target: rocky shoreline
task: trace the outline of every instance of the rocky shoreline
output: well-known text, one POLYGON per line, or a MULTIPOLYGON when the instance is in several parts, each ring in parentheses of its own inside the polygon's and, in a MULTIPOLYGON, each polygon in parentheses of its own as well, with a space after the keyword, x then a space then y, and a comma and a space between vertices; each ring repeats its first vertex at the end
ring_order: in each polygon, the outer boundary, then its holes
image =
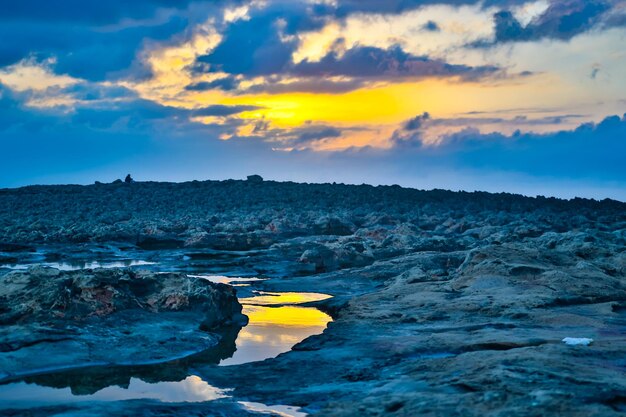
POLYGON ((247 322, 233 287, 190 278, 183 274, 157 274, 149 272, 118 269, 102 269, 64 272, 50 268, 33 267, 25 271, 18 271, 0 276, 0 383, 40 373, 97 366, 132 366, 162 363, 190 356, 217 346, 222 337, 218 332, 232 326, 240 328, 247 322))
MULTIPOLYGON (((146 183, 35 187, 0 191, 0 252, 0 274, 8 272, 7 266, 28 263, 127 258, 148 260, 156 264, 137 267, 149 270, 205 271, 265 277, 255 288, 270 291, 311 291, 331 294, 334 298, 312 303, 335 318, 323 334, 304 340, 287 353, 264 361, 226 367, 191 361, 175 369, 178 376, 190 370, 215 386, 233 388, 236 397, 263 403, 299 405, 312 416, 619 416, 626 412, 626 335, 626 204, 610 200, 531 198, 507 194, 459 193, 384 187, 237 181, 174 184, 146 183), (564 338, 589 339, 589 344, 569 345, 564 338)), ((144 415, 199 415, 230 415, 214 403, 164 405, 146 404, 144 415)), ((90 407, 95 416, 118 412, 119 403, 90 407)), ((34 415, 54 415, 54 408, 34 415)))

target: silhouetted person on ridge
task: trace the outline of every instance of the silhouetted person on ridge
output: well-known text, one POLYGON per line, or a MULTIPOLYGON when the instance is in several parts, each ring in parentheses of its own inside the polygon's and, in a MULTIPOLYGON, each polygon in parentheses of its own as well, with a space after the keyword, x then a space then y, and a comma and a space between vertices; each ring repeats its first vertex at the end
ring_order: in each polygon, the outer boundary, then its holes
POLYGON ((134 182, 134 181, 129 173, 125 178, 125 183, 130 183, 134 182))

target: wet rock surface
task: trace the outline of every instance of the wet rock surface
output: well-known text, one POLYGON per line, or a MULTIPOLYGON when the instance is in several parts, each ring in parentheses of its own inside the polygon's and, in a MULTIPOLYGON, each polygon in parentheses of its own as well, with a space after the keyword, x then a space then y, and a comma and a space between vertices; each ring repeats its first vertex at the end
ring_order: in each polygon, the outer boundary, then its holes
MULTIPOLYGON (((415 254, 377 263, 369 267, 324 275, 319 285, 337 288, 338 282, 374 279, 383 273, 392 275, 369 293, 348 299, 336 312, 335 320, 322 335, 310 338, 295 346, 292 352, 262 363, 242 365, 236 377, 218 369, 203 369, 203 375, 215 383, 236 384, 239 395, 252 395, 260 401, 278 397, 283 402, 307 406, 314 416, 374 415, 433 416, 532 415, 623 416, 626 380, 624 355, 626 316, 623 306, 626 299, 624 268, 612 276, 566 252, 529 250, 522 244, 506 244, 465 252, 415 254), (569 336, 593 338, 591 346, 569 346, 561 340, 569 336), (238 374, 259 382, 252 386, 239 379, 238 374)), ((609 255, 597 264, 616 265, 621 257, 609 255)), ((333 310, 336 300, 321 301, 333 310)))
MULTIPOLYGON (((428 192, 391 187, 295 184, 291 183, 229 181, 176 184, 140 183, 90 186, 36 187, 0 191, 0 243, 0 255, 12 259, 4 265, 50 261, 76 262, 81 259, 144 259, 157 263, 140 268, 266 277, 257 288, 269 291, 309 291, 332 294, 334 298, 313 303, 335 319, 323 333, 300 342, 292 351, 264 361, 226 367, 193 361, 173 369, 178 376, 192 371, 214 386, 233 388, 233 396, 267 404, 291 404, 315 416, 620 416, 626 411, 626 204, 614 201, 564 200, 481 193, 428 192), (566 337, 594 339, 588 346, 563 343, 566 337)), ((174 405, 176 415, 196 415, 203 405, 174 405)), ((217 413, 215 404, 206 404, 206 414, 217 413)))
POLYGON ((25 271, 11 272, 0 277, 0 381, 48 371, 98 365, 137 365, 164 362, 188 356, 217 346, 222 338, 218 331, 231 327, 242 327, 246 320, 233 288, 222 284, 216 284, 174 273, 156 274, 151 272, 120 269, 104 269, 63 272, 53 268, 34 267, 25 271))

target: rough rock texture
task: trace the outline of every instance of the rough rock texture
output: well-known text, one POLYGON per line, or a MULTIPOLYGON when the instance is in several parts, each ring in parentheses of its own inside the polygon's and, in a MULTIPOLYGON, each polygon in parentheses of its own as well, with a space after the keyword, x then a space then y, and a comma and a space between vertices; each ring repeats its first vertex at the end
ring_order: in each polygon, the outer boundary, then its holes
POLYGON ((485 416, 622 416, 626 410, 626 334, 626 273, 623 243, 596 242, 593 246, 602 256, 584 259, 571 250, 572 241, 566 237, 549 250, 543 244, 553 245, 551 239, 535 238, 521 242, 485 246, 475 250, 444 253, 428 252, 405 255, 365 267, 278 282, 271 289, 314 288, 341 295, 318 304, 335 315, 335 320, 322 335, 312 337, 295 346, 292 352, 261 363, 241 365, 233 375, 222 369, 204 368, 201 375, 212 383, 236 386, 235 395, 249 396, 258 401, 275 401, 303 406, 315 416, 485 416), (595 340, 590 346, 569 346, 561 341, 566 337, 586 337, 595 340), (369 292, 359 296, 347 295, 365 289, 370 282, 369 292))
POLYGON ((351 236, 354 241, 374 240, 374 250, 386 255, 416 250, 455 250, 470 245, 477 240, 501 241, 540 235, 548 231, 560 233, 589 226, 608 232, 617 217, 623 216, 624 204, 613 201, 573 200, 569 202, 551 198, 527 198, 510 194, 456 193, 441 190, 422 191, 392 186, 360 186, 237 181, 230 180, 218 182, 102 184, 87 186, 36 186, 0 190, 0 243, 127 242, 146 248, 196 247, 239 251, 265 247, 298 236, 351 236), (496 231, 505 226, 508 232, 501 236, 496 231))
POLYGON ((0 380, 39 372, 45 369, 57 369, 106 364, 136 364, 160 362, 190 355, 217 345, 221 336, 204 331, 245 324, 245 317, 232 287, 175 273, 157 274, 145 271, 135 271, 120 269, 105 269, 64 272, 55 269, 36 267, 24 272, 13 272, 0 277, 0 380))
MULTIPOLYGON (((176 367, 176 375, 185 375, 188 368, 214 386, 231 389, 236 398, 265 403, 298 405, 314 416, 608 416, 622 416, 626 411, 626 204, 614 201, 569 200, 524 197, 506 194, 430 192, 388 187, 295 184, 291 183, 229 181, 176 184, 142 183, 88 186, 34 187, 0 191, 0 243, 0 255, 14 260, 3 263, 81 258, 119 256, 158 262, 154 269, 169 268, 195 272, 238 274, 271 278, 256 284, 258 289, 273 291, 306 291, 333 294, 334 298, 315 303, 335 318, 323 334, 309 338, 273 360, 216 368, 213 361, 191 361, 176 367), (594 339, 590 346, 570 346, 561 341, 567 337, 594 339)), ((175 413, 195 415, 202 405, 178 406, 175 413)))

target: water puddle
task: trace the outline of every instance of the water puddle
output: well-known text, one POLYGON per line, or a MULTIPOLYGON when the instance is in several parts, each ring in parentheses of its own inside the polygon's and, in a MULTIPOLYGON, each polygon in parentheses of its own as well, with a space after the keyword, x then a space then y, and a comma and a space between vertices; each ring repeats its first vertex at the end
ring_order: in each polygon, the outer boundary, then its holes
POLYGON ((99 262, 101 261, 81 262, 76 261, 74 262, 47 262, 32 264, 7 264, 0 266, 3 268, 7 268, 13 270, 25 270, 34 266, 40 266, 54 268, 63 271, 72 271, 84 269, 94 269, 103 268, 107 269, 112 268, 125 268, 129 267, 153 265, 157 263, 140 260, 119 260, 121 261, 99 262))
MULTIPOLYGON (((97 401, 115 401, 149 399, 164 402, 203 402, 229 397, 229 390, 212 386, 188 370, 205 366, 229 366, 268 359, 290 350, 296 344, 310 336, 322 333, 332 318, 314 307, 307 307, 299 304, 327 299, 330 295, 314 293, 247 291, 252 295, 240 299, 244 312, 249 318, 249 324, 237 332, 225 334, 219 346, 202 353, 172 363, 139 367, 122 367, 114 369, 102 367, 36 376, 0 386, 0 409, 18 408, 23 409, 56 404, 97 401)), ((305 413, 294 407, 280 405, 270 406, 258 403, 238 402, 243 407, 251 411, 286 417, 305 417, 305 413)), ((252 285, 264 279, 203 275, 195 275, 195 277, 232 285, 252 285)), ((86 268, 105 267, 110 264, 92 262, 84 264, 86 268)), ((145 261, 132 261, 123 266, 146 265, 145 261)))
POLYGON ((275 357, 282 353, 289 351, 296 344, 310 336, 322 333, 332 319, 326 314, 314 308, 309 308, 293 306, 269 307, 252 305, 244 305, 243 313, 249 316, 250 321, 248 325, 241 330, 236 340, 236 350, 232 357, 222 360, 219 365, 222 366, 235 365, 250 362, 259 361, 275 357))
POLYGON ((259 403, 250 402, 246 402, 240 401, 239 403, 246 409, 253 412, 269 414, 273 416, 284 417, 306 417, 307 414, 303 412, 300 412, 298 407, 287 406, 283 405, 277 405, 269 406, 259 403))
POLYGON ((130 378, 130 382, 126 386, 111 385, 92 394, 82 395, 74 393, 72 387, 57 388, 22 382, 0 386, 0 408, 26 408, 71 402, 114 401, 141 399, 151 399, 163 402, 204 402, 226 397, 225 391, 209 385, 199 377, 192 375, 179 382, 163 382, 151 383, 145 382, 138 378, 130 378))
POLYGON ((249 286, 255 282, 264 281, 265 279, 254 277, 230 277, 218 275, 188 275, 189 277, 198 278, 204 279, 214 283, 219 283, 226 284, 234 286, 249 286))
POLYGON ((329 295, 317 293, 291 292, 286 292, 276 293, 260 291, 254 291, 255 296, 247 298, 242 298, 239 300, 241 304, 248 305, 264 305, 269 306, 302 304, 304 303, 324 300, 332 297, 329 295))

